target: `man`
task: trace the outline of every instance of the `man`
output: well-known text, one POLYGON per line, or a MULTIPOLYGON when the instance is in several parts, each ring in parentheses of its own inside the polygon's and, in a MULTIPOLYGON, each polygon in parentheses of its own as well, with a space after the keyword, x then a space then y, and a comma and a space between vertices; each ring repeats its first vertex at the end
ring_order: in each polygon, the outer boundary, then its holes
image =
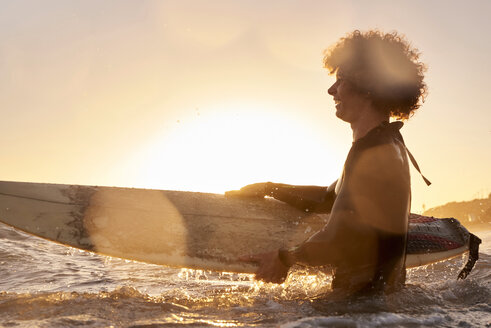
POLYGON ((377 31, 362 32, 354 31, 325 52, 324 62, 331 74, 336 74, 336 82, 327 90, 336 103, 336 117, 350 124, 353 134, 353 144, 346 160, 343 172, 339 180, 327 189, 322 187, 303 187, 269 183, 262 183, 250 185, 229 194, 230 196, 255 197, 271 196, 302 209, 320 212, 330 212, 330 218, 325 227, 303 243, 291 249, 282 249, 243 257, 244 260, 260 264, 255 278, 269 282, 282 283, 286 277, 289 269, 294 264, 313 266, 331 266, 335 271, 332 289, 341 289, 354 293, 362 293, 370 291, 391 291, 402 285, 405 279, 405 253, 411 195, 409 169, 405 145, 399 131, 403 122, 389 123, 390 118, 408 119, 419 106, 426 92, 426 86, 423 81, 424 65, 418 61, 418 53, 401 37, 395 33, 383 34, 377 31))

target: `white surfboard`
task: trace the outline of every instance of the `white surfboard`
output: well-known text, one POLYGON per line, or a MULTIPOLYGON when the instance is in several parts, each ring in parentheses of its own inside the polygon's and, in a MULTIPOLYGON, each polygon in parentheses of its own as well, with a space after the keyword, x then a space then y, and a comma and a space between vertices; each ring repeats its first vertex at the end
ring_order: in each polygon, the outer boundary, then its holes
MULTIPOLYGON (((252 264, 240 262, 237 258, 242 255, 267 251, 299 244, 324 226, 328 219, 328 215, 305 213, 273 199, 250 200, 227 198, 220 194, 123 188, 14 182, 0 182, 0 221, 28 233, 62 244, 106 255, 132 260, 171 266, 232 272, 253 273, 257 268, 252 264)), ((469 249, 469 233, 457 222, 443 224, 443 220, 412 215, 408 240, 407 267, 423 265, 460 255, 469 249)))

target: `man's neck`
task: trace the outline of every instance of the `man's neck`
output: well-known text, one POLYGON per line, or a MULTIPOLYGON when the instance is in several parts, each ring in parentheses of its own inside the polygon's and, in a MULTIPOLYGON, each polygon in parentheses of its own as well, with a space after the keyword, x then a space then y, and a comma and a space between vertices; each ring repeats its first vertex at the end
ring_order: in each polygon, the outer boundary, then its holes
POLYGON ((356 121, 351 123, 351 128, 353 132, 353 140, 354 142, 363 137, 370 131, 374 128, 382 124, 384 121, 387 122, 389 121, 389 117, 386 115, 380 114, 374 111, 370 111, 368 114, 361 117, 356 121))

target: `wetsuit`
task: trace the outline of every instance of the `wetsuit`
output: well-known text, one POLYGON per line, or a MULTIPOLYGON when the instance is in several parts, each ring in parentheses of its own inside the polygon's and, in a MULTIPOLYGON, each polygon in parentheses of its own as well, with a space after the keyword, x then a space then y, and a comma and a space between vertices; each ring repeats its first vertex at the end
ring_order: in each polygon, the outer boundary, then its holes
POLYGON ((405 279, 405 254, 410 204, 410 180, 408 160, 402 137, 399 132, 402 122, 383 124, 370 131, 367 135, 354 142, 346 160, 341 178, 332 187, 301 187, 273 184, 269 185, 269 194, 298 208, 319 212, 330 212, 330 218, 325 227, 299 246, 286 250, 280 250, 280 259, 288 266, 299 264, 314 266, 330 266, 335 269, 333 288, 342 288, 357 292, 372 290, 382 290, 389 291, 403 284, 405 279))

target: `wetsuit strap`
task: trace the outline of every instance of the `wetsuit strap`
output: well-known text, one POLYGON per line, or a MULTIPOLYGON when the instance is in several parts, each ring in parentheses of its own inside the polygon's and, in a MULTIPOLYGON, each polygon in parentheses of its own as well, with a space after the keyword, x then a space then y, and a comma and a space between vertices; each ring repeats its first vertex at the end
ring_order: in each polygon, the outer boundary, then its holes
POLYGON ((407 147, 399 130, 402 126, 402 122, 394 122, 390 124, 394 132, 395 137, 403 144, 406 151, 411 162, 414 167, 419 173, 427 185, 428 186, 432 185, 431 184, 431 183, 422 173, 416 160, 407 147))
POLYGON ((428 186, 432 185, 431 184, 431 183, 422 173, 417 162, 416 161, 414 157, 406 146, 404 144, 404 146, 409 157, 411 161, 411 162, 415 168, 420 174, 423 179, 427 185, 428 186))

